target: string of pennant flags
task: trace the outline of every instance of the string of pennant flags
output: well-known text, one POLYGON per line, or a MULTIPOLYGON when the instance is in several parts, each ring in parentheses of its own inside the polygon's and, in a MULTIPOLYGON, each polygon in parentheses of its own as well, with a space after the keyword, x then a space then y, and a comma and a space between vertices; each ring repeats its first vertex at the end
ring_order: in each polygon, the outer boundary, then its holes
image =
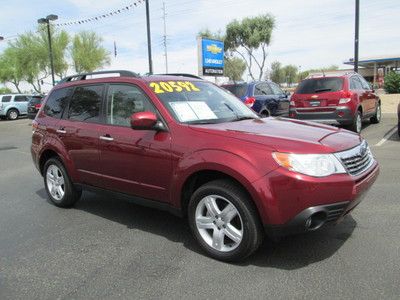
POLYGON ((72 21, 61 23, 54 23, 54 25, 59 27, 75 25, 79 25, 87 23, 94 22, 107 18, 115 16, 121 13, 127 12, 128 11, 136 7, 140 4, 146 1, 144 0, 138 0, 133 3, 117 10, 106 13, 93 17, 85 19, 72 21))

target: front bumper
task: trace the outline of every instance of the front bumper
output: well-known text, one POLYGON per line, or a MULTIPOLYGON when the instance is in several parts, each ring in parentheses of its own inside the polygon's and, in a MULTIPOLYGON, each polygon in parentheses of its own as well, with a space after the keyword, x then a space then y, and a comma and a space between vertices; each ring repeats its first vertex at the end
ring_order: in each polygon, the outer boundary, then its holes
POLYGON ((364 173, 359 176, 351 176, 347 174, 339 174, 330 176, 326 178, 314 178, 293 173, 282 168, 280 168, 270 173, 266 179, 270 188, 265 190, 262 208, 264 214, 260 213, 263 219, 265 231, 270 237, 276 237, 306 232, 316 230, 329 224, 334 224, 338 222, 361 202, 379 174, 379 168, 377 162, 373 162, 375 163, 364 173))
POLYGON ((291 118, 302 120, 315 122, 333 125, 348 125, 353 123, 354 115, 352 111, 349 107, 341 106, 333 107, 322 108, 318 107, 298 108, 290 108, 289 114, 291 118))

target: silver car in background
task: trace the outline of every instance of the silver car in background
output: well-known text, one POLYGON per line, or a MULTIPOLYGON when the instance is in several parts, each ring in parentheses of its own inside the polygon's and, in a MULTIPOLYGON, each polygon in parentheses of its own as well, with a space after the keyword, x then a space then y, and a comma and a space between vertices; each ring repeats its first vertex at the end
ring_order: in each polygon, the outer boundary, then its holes
POLYGON ((27 109, 29 98, 33 96, 32 94, 5 94, 0 96, 0 118, 6 118, 10 120, 16 120, 19 116, 27 114, 27 109))

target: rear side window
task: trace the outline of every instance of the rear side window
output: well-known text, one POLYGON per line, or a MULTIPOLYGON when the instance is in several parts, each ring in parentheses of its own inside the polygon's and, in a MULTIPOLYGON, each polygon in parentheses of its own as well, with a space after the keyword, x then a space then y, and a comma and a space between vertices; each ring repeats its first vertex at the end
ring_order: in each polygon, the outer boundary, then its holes
POLYGON ((24 102, 28 101, 27 98, 27 96, 15 96, 14 101, 15 102, 24 102))
POLYGON ((89 86, 81 86, 76 88, 71 98, 69 107, 68 118, 71 120, 86 122, 99 122, 100 114, 101 103, 102 101, 103 85, 91 85, 89 86))
POLYGON ((235 85, 227 85, 222 87, 228 90, 236 96, 240 98, 246 96, 247 92, 247 88, 248 88, 247 84, 239 84, 235 85))
POLYGON ((298 94, 310 94, 326 92, 334 92, 339 91, 343 89, 343 79, 341 78, 319 78, 315 79, 307 79, 301 82, 296 92, 298 94))
POLYGON ((61 116, 68 103, 68 97, 71 91, 71 88, 62 88, 64 89, 59 89, 55 90, 52 92, 47 100, 43 110, 46 115, 52 117, 57 118, 61 118, 61 116))
POLYGON ((269 95, 273 95, 273 92, 269 85, 265 83, 260 83, 262 84, 257 84, 255 88, 254 95, 257 96, 269 95))
POLYGON ((6 103, 6 102, 10 102, 11 98, 11 96, 4 96, 3 95, 2 100, 1 102, 6 103))

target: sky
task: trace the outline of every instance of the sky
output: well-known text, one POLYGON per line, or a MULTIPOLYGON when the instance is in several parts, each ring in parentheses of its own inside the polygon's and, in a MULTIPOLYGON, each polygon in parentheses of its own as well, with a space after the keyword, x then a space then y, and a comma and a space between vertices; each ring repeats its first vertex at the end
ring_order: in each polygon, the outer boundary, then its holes
MULTIPOLYGON (((354 0, 174 0, 164 0, 167 14, 166 19, 169 72, 197 73, 197 45, 196 36, 199 31, 207 28, 214 32, 223 31, 228 23, 234 20, 268 13, 275 17, 276 25, 272 35, 272 41, 268 51, 267 65, 274 61, 279 61, 283 64, 293 64, 304 70, 334 65, 344 68, 343 61, 353 57, 354 41, 354 0)), ((35 30, 38 18, 53 14, 59 15, 59 19, 55 23, 60 23, 90 18, 120 9, 139 0, 29 0, 0 0, 0 36, 5 37, 5 41, 0 42, 0 54, 4 49, 8 42, 20 33, 35 30)), ((143 2, 132 9, 114 16, 80 25, 59 27, 72 34, 84 30, 93 30, 103 37, 105 48, 112 54, 111 64, 104 69, 126 69, 142 73, 148 72, 145 6, 143 2), (117 57, 113 55, 114 40, 117 46, 117 57)), ((400 38, 399 34, 400 22, 400 0, 360 0, 360 58, 378 55, 400 55, 400 38)), ((164 47, 162 43, 164 31, 162 15, 163 0, 150 0, 151 37, 152 43, 154 73, 165 73, 164 47)))

